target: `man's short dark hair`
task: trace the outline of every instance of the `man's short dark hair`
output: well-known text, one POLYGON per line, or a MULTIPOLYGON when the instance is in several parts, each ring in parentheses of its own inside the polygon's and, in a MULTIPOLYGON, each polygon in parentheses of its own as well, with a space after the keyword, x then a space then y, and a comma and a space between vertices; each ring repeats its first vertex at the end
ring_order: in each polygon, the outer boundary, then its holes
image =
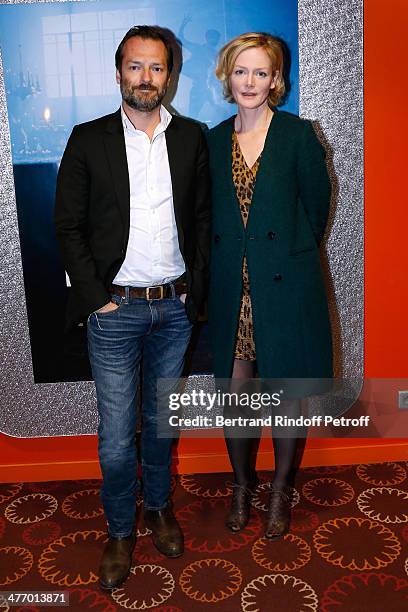
POLYGON ((140 26, 134 26, 125 34, 116 51, 115 56, 115 63, 117 70, 121 73, 123 54, 123 48, 128 39, 135 37, 139 37, 143 39, 161 40, 166 48, 167 58, 167 67, 169 75, 172 71, 173 67, 173 50, 168 40, 159 26, 154 26, 142 25, 140 26))

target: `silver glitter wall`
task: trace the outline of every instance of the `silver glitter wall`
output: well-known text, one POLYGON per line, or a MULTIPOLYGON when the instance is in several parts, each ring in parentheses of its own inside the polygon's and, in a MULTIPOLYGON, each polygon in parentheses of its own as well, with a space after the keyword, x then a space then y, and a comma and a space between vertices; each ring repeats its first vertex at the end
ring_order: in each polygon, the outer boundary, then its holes
MULTIPOLYGON (((327 150, 334 191, 332 211, 323 263, 325 267, 335 341, 336 375, 359 380, 363 375, 363 76, 363 27, 362 0, 299 0, 300 115, 312 120, 327 150)), ((95 390, 92 382, 44 384, 34 384, 21 261, 3 72, 0 63, 0 156, 1 172, 0 195, 1 204, 0 225, 0 372, 1 398, 0 431, 15 437, 33 437, 90 434, 95 433, 97 425, 95 390)), ((35 3, 22 0, 10 0, 0 4, 35 3)), ((196 377, 197 383, 209 384, 208 377, 196 377)))

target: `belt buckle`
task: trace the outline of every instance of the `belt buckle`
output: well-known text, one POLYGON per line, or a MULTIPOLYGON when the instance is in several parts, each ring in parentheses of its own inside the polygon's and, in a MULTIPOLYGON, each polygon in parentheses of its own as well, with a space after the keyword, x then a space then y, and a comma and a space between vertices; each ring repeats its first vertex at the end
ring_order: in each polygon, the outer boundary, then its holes
POLYGON ((164 295, 164 290, 163 285, 159 285, 161 286, 150 287, 146 288, 146 298, 147 300, 156 299, 163 299, 164 295), (157 289, 160 288, 160 297, 156 298, 151 298, 150 295, 150 290, 155 289, 157 289))

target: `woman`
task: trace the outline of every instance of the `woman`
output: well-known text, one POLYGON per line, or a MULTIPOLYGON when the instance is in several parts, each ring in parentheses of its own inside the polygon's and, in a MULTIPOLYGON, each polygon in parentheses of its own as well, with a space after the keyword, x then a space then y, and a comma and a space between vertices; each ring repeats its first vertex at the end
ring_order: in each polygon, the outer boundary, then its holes
MULTIPOLYGON (((246 33, 227 43, 220 51, 216 75, 222 81, 225 99, 238 105, 238 113, 209 131, 209 142, 213 197, 213 231, 209 307, 210 332, 212 340, 215 378, 249 379, 258 374, 260 378, 330 378, 332 374, 332 349, 330 325, 318 249, 324 233, 328 215, 331 189, 325 163, 325 154, 309 122, 275 108, 284 93, 282 46, 277 38, 263 33, 246 33)), ((272 539, 282 537, 289 529, 292 473, 297 445, 296 438, 273 438, 275 462, 274 478, 271 484, 265 535, 272 539)), ((244 528, 249 519, 250 497, 256 485, 256 472, 250 467, 254 439, 233 437, 227 430, 226 442, 234 476, 233 498, 225 523, 233 532, 244 528)), ((292 417, 299 412, 299 400, 285 404, 292 417)))

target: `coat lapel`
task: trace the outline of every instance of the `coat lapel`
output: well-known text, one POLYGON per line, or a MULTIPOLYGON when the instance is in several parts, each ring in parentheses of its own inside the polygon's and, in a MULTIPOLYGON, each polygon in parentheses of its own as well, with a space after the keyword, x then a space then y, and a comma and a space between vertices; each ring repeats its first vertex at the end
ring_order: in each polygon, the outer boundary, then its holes
POLYGON ((104 140, 106 153, 111 170, 114 187, 125 228, 129 228, 130 218, 130 196, 129 177, 125 143, 120 109, 111 116, 106 125, 106 129, 104 135, 104 140))
MULTIPOLYGON (((268 130, 257 175, 247 223, 247 231, 253 223, 250 219, 257 216, 256 209, 261 208, 259 204, 270 201, 271 193, 271 180, 279 158, 279 136, 280 132, 279 127, 280 120, 279 111, 275 110, 273 117, 268 130)), ((226 123, 226 128, 223 135, 223 145, 219 150, 227 152, 220 161, 223 166, 223 171, 222 176, 226 176, 227 200, 232 202, 234 217, 240 228, 244 231, 240 208, 232 175, 232 136, 234 127, 235 115, 226 123)))
POLYGON ((172 185, 173 201, 175 217, 177 227, 179 243, 181 251, 184 252, 184 235, 181 222, 182 210, 181 206, 183 199, 184 184, 183 180, 185 163, 183 151, 183 140, 179 133, 177 119, 174 115, 165 132, 167 150, 171 177, 172 185))
POLYGON ((227 128, 224 137, 225 139, 224 146, 227 153, 225 157, 226 166, 224 175, 226 179, 229 198, 233 205, 233 213, 236 221, 239 225, 239 230, 244 231, 244 226, 241 215, 240 206, 233 179, 232 164, 232 140, 235 118, 235 114, 227 124, 227 128))
POLYGON ((256 222, 257 211, 262 215, 262 204, 270 203, 273 190, 273 177, 277 169, 282 148, 280 142, 280 122, 279 111, 275 110, 274 115, 270 124, 265 141, 264 147, 257 173, 250 209, 247 225, 248 230, 254 223, 254 217, 256 222))

